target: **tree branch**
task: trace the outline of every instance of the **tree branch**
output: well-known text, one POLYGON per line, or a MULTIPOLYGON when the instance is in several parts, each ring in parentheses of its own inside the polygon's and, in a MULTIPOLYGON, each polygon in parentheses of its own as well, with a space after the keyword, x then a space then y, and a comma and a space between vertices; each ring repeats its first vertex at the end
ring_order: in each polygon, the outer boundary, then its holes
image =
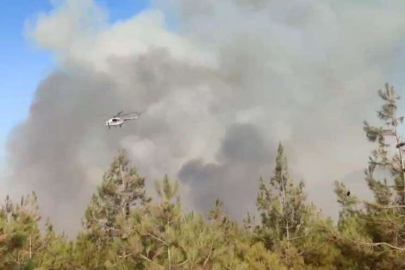
MULTIPOLYGON (((353 243, 365 246, 375 247, 380 246, 385 246, 390 247, 390 248, 399 252, 405 252, 405 248, 400 247, 384 242, 371 243, 367 242, 359 241, 354 240, 348 237, 344 237, 343 239, 345 239, 353 243)), ((334 234, 334 237, 339 238, 338 236, 334 234)))
POLYGON ((400 205, 384 206, 376 204, 369 203, 365 201, 364 202, 365 204, 371 206, 376 207, 382 209, 394 209, 405 208, 405 205, 400 205))
POLYGON ((213 249, 213 247, 214 243, 211 243, 210 251, 208 255, 203 264, 202 268, 204 268, 206 264, 207 264, 209 259, 210 259, 213 249))
POLYGON ((131 253, 129 254, 124 255, 118 257, 123 258, 124 258, 124 259, 131 256, 136 255, 136 253, 131 253))
POLYGON ((398 247, 385 242, 373 243, 361 242, 357 242, 353 240, 349 239, 351 241, 355 243, 361 244, 362 245, 375 247, 378 246, 387 246, 391 248, 399 251, 400 252, 405 252, 405 248, 398 247))
POLYGON ((165 241, 152 234, 148 232, 144 232, 144 235, 147 235, 162 243, 167 246, 170 246, 168 245, 170 244, 165 241))
POLYGON ((141 254, 139 256, 143 259, 149 262, 150 263, 155 265, 163 269, 165 268, 161 265, 151 260, 145 256, 141 254))

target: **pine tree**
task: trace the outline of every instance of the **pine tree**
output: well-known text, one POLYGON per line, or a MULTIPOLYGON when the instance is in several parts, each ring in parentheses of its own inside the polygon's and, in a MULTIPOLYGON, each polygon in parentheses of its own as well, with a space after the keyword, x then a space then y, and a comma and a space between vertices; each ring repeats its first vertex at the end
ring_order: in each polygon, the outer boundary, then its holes
POLYGON ((347 189, 343 184, 336 182, 335 189, 342 207, 339 220, 338 229, 331 233, 332 239, 340 249, 351 266, 343 265, 341 269, 401 269, 405 263, 405 227, 405 203, 403 147, 405 145, 401 140, 399 130, 404 118, 397 115, 397 102, 400 98, 396 94, 394 88, 386 84, 385 90, 378 90, 379 97, 385 102, 377 114, 380 119, 385 122, 385 126, 376 127, 364 122, 364 130, 369 141, 378 145, 370 157, 368 167, 365 171, 365 179, 374 196, 374 201, 364 201, 359 199, 353 194, 347 195, 347 189), (383 180, 379 179, 378 174, 387 176, 383 180))
POLYGON ((263 270, 267 269, 282 270, 286 270, 279 255, 266 249, 263 242, 257 240, 252 233, 251 223, 253 222, 249 214, 247 218, 244 222, 244 226, 240 227, 238 223, 232 220, 223 209, 223 202, 219 199, 217 199, 214 206, 209 212, 209 220, 213 230, 220 233, 217 239, 213 244, 213 249, 216 253, 211 257, 212 261, 212 268, 205 268, 208 269, 220 269, 263 270))
POLYGON ((128 219, 133 211, 148 204, 151 200, 146 194, 145 187, 145 179, 139 176, 136 167, 130 167, 125 151, 121 151, 114 159, 108 171, 104 174, 102 183, 98 189, 97 193, 93 195, 92 199, 87 208, 83 223, 84 231, 80 233, 76 242, 74 256, 86 269, 107 269, 107 258, 109 253, 114 253, 114 242, 116 238, 122 237, 122 231, 117 228, 117 219, 128 219))
POLYGON ((84 225, 85 229, 93 233, 97 232, 111 236, 114 234, 114 229, 113 225, 117 216, 121 213, 125 216, 128 216, 133 208, 137 206, 143 205, 151 200, 145 193, 145 179, 139 176, 136 167, 129 167, 129 160, 127 159, 125 151, 121 151, 119 155, 114 160, 111 165, 109 170, 104 174, 102 183, 98 190, 97 194, 94 194, 91 202, 86 211, 84 225))
POLYGON ((55 269, 61 270, 80 269, 80 266, 75 259, 74 248, 74 244, 70 241, 68 241, 67 237, 64 235, 61 236, 54 232, 51 225, 46 223, 46 229, 45 234, 42 238, 42 246, 40 247, 41 251, 38 257, 37 262, 38 267, 34 270, 44 270, 55 269))
POLYGON ((0 269, 34 269, 39 255, 39 250, 42 245, 40 232, 38 226, 38 222, 41 218, 39 214, 37 197, 34 192, 31 194, 22 198, 19 204, 13 203, 8 196, 0 212, 0 269))
MULTIPOLYGON (((378 90, 379 97, 386 102, 378 112, 378 117, 385 122, 385 127, 378 127, 370 126, 366 121, 364 124, 364 129, 370 142, 378 143, 377 149, 373 151, 372 155, 369 160, 369 168, 365 171, 367 184, 374 194, 376 202, 380 206, 398 206, 405 205, 405 187, 404 182, 405 170, 403 156, 404 148, 405 143, 401 141, 401 137, 399 133, 399 126, 403 123, 404 117, 397 116, 397 101, 400 97, 396 95, 395 89, 387 84, 385 90, 378 90), (377 168, 391 173, 392 183, 389 185, 386 180, 382 181, 375 178, 374 174, 377 168), (394 139, 390 144, 388 137, 393 137, 394 139)), ((396 207, 399 209, 402 207, 396 207)))
POLYGON ((304 193, 305 184, 301 181, 296 186, 293 181, 289 176, 287 160, 285 155, 283 146, 279 144, 274 175, 270 180, 270 185, 265 184, 262 178, 260 180, 260 192, 257 199, 257 206, 261 214, 262 226, 262 232, 267 242, 267 246, 270 248, 281 241, 290 241, 295 238, 305 235, 306 231, 306 224, 310 210, 309 206, 306 203, 306 197, 304 193))
POLYGON ((303 182, 294 183, 289 174, 288 167, 288 162, 282 144, 279 144, 274 175, 270 180, 269 184, 264 183, 262 177, 260 180, 260 192, 257 199, 257 203, 258 209, 261 215, 261 226, 255 229, 257 238, 262 240, 268 249, 273 251, 279 254, 283 260, 284 264, 290 269, 326 269, 330 270, 334 269, 333 264, 339 255, 337 250, 332 245, 326 241, 327 234, 323 233, 321 224, 325 223, 330 224, 330 221, 324 220, 319 211, 315 208, 313 204, 307 202, 304 190, 305 186, 303 182))
POLYGON ((265 249, 262 243, 254 243, 249 234, 231 222, 222 209, 222 203, 218 200, 214 209, 211 213, 213 218, 208 221, 204 219, 202 215, 197 215, 193 212, 182 214, 180 198, 175 196, 178 189, 178 182, 171 182, 166 175, 162 181, 156 183, 156 191, 160 199, 159 203, 151 203, 143 208, 139 208, 132 212, 129 218, 125 219, 122 213, 116 220, 115 227, 122 232, 120 237, 114 237, 114 243, 109 250, 105 265, 107 269, 159 269, 184 270, 188 269, 209 270, 232 269, 248 270, 252 269, 257 270, 273 269, 278 270, 285 270, 280 261, 278 256, 265 249))

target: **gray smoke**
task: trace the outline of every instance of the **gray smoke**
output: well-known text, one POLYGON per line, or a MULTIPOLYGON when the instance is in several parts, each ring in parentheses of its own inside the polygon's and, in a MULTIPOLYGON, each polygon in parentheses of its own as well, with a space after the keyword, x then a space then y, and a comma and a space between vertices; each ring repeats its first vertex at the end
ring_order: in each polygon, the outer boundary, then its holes
POLYGON ((192 204, 197 206, 206 213, 213 206, 213 202, 218 198, 224 201, 225 210, 232 216, 239 219, 245 218, 247 212, 255 212, 255 205, 260 175, 267 169, 268 164, 273 162, 276 153, 275 142, 268 144, 261 134, 260 129, 250 124, 234 124, 227 129, 220 149, 217 155, 218 163, 205 163, 201 160, 192 160, 183 165, 178 175, 181 182, 191 187, 191 192, 192 204))
MULTIPOLYGON (((366 2, 291 0, 225 1, 154 0, 154 8, 128 20, 109 25, 106 20, 107 14, 92 0, 66 0, 56 7, 53 13, 40 15, 30 29, 30 36, 38 46, 53 53, 60 68, 39 85, 27 120, 15 128, 9 137, 7 166, 8 170, 7 181, 1 185, 16 196, 34 190, 38 192, 44 215, 51 217, 57 228, 73 233, 77 230, 86 205, 118 148, 125 148, 142 175, 148 177, 148 190, 153 180, 166 174, 181 181, 182 199, 192 209, 207 210, 219 196, 234 217, 240 218, 253 209, 260 175, 267 179, 272 175, 277 144, 281 141, 285 145, 293 177, 306 182, 310 199, 322 207, 328 215, 338 215, 332 182, 341 179, 359 179, 361 175, 349 176, 365 167, 371 146, 367 141, 362 130, 362 120, 374 119, 377 102, 376 90, 383 86, 389 73, 403 65, 396 58, 405 51, 400 39, 405 31, 404 4, 400 1, 392 1, 390 6, 382 7, 376 3, 366 2), (104 125, 105 119, 120 111, 144 110, 144 116, 120 129, 108 130, 104 125), (165 19, 175 26, 172 32, 165 27, 165 19)), ((365 186, 353 185, 354 189, 362 190, 365 186)))
MULTIPOLYGON (((112 75, 81 67, 70 73, 59 71, 52 74, 39 86, 27 120, 14 129, 10 136, 7 147, 9 151, 8 167, 14 170, 12 178, 26 193, 33 189, 38 193, 44 214, 52 217, 57 226, 70 230, 77 227, 78 219, 84 212, 86 205, 95 189, 95 185, 100 183, 103 170, 107 170, 110 162, 120 148, 128 148, 121 145, 130 143, 132 139, 131 134, 136 134, 135 139, 154 142, 176 141, 178 135, 175 130, 176 124, 180 126, 179 119, 154 115, 153 109, 145 112, 145 116, 136 122, 132 122, 120 129, 109 130, 104 125, 105 120, 124 108, 129 110, 150 108, 154 104, 165 101, 168 95, 179 88, 185 88, 203 83, 206 71, 198 67, 191 67, 172 59, 163 48, 138 57, 121 59, 115 58, 110 60, 114 70, 127 79, 131 89, 119 86, 112 75), (115 89, 120 89, 121 93, 117 93, 115 89), (95 181, 93 185, 87 181, 95 181)), ((162 173, 153 175, 152 170, 163 165, 148 163, 152 160, 138 160, 134 157, 134 164, 145 164, 139 168, 148 176, 163 177, 162 173)), ((185 139, 184 144, 178 143, 161 147, 161 151, 183 156, 187 148, 185 139)), ((162 156, 160 162, 170 158, 162 156)), ((140 153, 138 146, 133 152, 140 153)))

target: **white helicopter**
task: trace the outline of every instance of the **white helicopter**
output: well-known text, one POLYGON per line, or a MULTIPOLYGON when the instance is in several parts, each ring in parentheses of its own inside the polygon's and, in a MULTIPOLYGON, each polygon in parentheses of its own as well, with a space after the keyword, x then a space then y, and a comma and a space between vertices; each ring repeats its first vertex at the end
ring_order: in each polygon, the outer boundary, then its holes
POLYGON ((122 127, 123 124, 127 121, 134 120, 139 118, 141 114, 140 112, 135 112, 123 114, 123 111, 122 111, 105 122, 105 124, 110 130, 111 126, 116 127, 122 127), (123 118, 123 116, 131 115, 135 114, 135 115, 136 116, 123 118))

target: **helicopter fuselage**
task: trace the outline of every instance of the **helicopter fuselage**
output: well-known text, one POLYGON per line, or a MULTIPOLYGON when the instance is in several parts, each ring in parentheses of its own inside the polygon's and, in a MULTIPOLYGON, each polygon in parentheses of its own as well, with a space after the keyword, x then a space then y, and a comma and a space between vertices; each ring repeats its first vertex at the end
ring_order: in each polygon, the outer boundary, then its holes
POLYGON ((107 121, 106 121, 105 125, 109 127, 112 126, 116 127, 119 126, 121 127, 124 123, 125 121, 123 119, 116 117, 114 118, 112 118, 107 121))
MULTIPOLYGON (((106 121, 105 124, 108 128, 115 127, 122 127, 123 124, 127 121, 138 119, 140 115, 140 113, 136 113, 137 115, 133 117, 127 117, 123 118, 119 117, 122 112, 121 113, 106 121)), ((128 113, 130 114, 126 114, 124 115, 129 115, 133 113, 128 113)), ((124 116, 123 114, 122 116, 124 116)))

